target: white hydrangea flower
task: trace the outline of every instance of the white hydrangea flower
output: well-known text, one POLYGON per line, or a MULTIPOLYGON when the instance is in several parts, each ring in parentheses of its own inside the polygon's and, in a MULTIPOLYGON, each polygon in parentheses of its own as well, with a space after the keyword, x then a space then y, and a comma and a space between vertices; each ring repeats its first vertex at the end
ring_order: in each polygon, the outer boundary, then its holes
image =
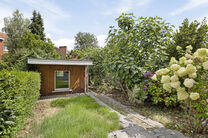
POLYGON ((176 57, 171 57, 171 59, 169 65, 171 65, 179 62, 174 58, 176 57))
POLYGON ((181 64, 185 64, 186 62, 186 58, 185 57, 181 57, 179 60, 180 65, 181 64))
POLYGON ((196 66, 197 69, 200 69, 203 68, 199 65, 196 66))
POLYGON ((186 92, 185 88, 181 87, 180 87, 176 89, 178 93, 179 92, 186 92))
POLYGON ((185 63, 186 64, 192 64, 193 62, 193 60, 189 59, 190 60, 186 60, 185 63))
POLYGON ((205 62, 202 64, 204 69, 207 70, 208 70, 208 61, 206 62, 205 62))
POLYGON ((181 92, 177 92, 177 96, 178 100, 186 100, 188 98, 189 94, 185 91, 179 91, 181 92))
POLYGON ((166 68, 162 69, 161 69, 157 71, 156 72, 157 75, 163 75, 167 74, 170 70, 166 68))
POLYGON ((196 93, 192 93, 191 92, 190 97, 192 100, 196 100, 200 98, 200 97, 199 93, 195 92, 196 93))
MULTIPOLYGON (((186 53, 185 56, 187 59, 193 59, 195 58, 191 55, 186 53)), ((193 61, 192 60, 192 62, 193 62, 193 61)))
POLYGON ((189 74, 195 73, 197 69, 196 68, 196 67, 191 64, 188 64, 186 68, 186 73, 189 74))
POLYGON ((162 83, 169 83, 170 81, 170 76, 166 75, 164 75, 163 77, 162 75, 161 82, 162 83))
POLYGON ((186 69, 183 67, 182 67, 177 71, 177 75, 181 77, 185 76, 186 74, 186 69))
POLYGON ((185 79, 183 84, 188 88, 192 88, 195 82, 193 79, 185 78, 187 79, 185 79))
POLYGON ((176 64, 173 64, 170 66, 171 70, 176 71, 180 68, 180 65, 176 64))
POLYGON ((188 46, 186 46, 187 51, 188 50, 192 50, 194 48, 190 45, 188 46))
POLYGON ((178 81, 174 82, 171 82, 171 87, 176 89, 180 88, 180 84, 182 84, 178 81))
POLYGON ((182 50, 182 47, 178 46, 177 45, 176 50, 182 50))
POLYGON ((197 49, 197 50, 194 54, 195 57, 204 58, 202 57, 207 57, 208 55, 208 50, 205 48, 199 48, 201 49, 197 49))
POLYGON ((163 89, 165 89, 167 91, 171 91, 171 84, 169 83, 164 83, 163 85, 163 89))
POLYGON ((197 74, 195 73, 189 74, 189 77, 192 78, 196 78, 197 76, 197 74))
POLYGON ((173 75, 171 78, 171 82, 177 82, 179 79, 177 75, 173 75))
POLYGON ((157 75, 155 73, 151 78, 151 79, 156 81, 157 79, 157 75))

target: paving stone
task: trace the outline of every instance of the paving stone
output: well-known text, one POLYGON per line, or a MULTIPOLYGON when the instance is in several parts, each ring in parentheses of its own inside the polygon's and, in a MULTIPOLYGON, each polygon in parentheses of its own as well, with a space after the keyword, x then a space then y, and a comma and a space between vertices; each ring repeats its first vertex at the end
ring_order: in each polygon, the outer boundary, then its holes
MULTIPOLYGON (((157 122, 151 120, 142 116, 136 112, 132 110, 118 102, 117 102, 113 99, 109 97, 107 98, 109 103, 110 101, 111 103, 112 104, 105 103, 97 97, 101 97, 103 96, 104 98, 108 97, 104 95, 100 95, 93 93, 88 93, 86 94, 90 96, 93 98, 101 105, 105 106, 111 110, 112 111, 117 113, 119 117, 121 123, 124 128, 123 130, 119 130, 109 133, 108 137, 109 136, 111 138, 188 138, 183 135, 183 134, 176 130, 167 129, 163 127, 151 129, 152 130, 146 130, 144 127, 144 123, 141 123, 145 120, 147 120, 146 123, 151 123, 150 126, 154 125, 157 126, 157 122), (122 110, 129 111, 132 113, 132 111, 134 115, 133 116, 132 114, 130 119, 129 116, 125 116, 114 110, 110 107, 110 105, 119 106, 119 108, 126 108, 122 110), (134 121, 137 120, 141 119, 140 121, 140 125, 139 125, 134 121)), ((161 126, 163 125, 158 125, 161 126)))
POLYGON ((117 130, 119 131, 115 131, 108 134, 108 137, 111 138, 129 138, 129 137, 126 133, 121 130, 117 130))

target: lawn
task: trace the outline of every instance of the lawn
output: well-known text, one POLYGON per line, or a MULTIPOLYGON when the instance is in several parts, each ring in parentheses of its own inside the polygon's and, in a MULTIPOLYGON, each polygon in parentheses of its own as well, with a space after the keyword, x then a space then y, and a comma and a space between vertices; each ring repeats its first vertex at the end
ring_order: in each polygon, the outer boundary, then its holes
POLYGON ((40 124, 36 124, 33 128, 32 132, 34 133, 34 136, 46 137, 61 138, 71 137, 76 138, 82 137, 83 138, 104 138, 108 136, 108 133, 121 128, 119 124, 119 119, 116 113, 112 112, 107 108, 100 105, 96 103, 96 101, 91 98, 87 96, 78 96, 80 97, 71 98, 57 99, 51 102, 51 106, 54 107, 60 107, 61 109, 55 114, 51 116, 45 118, 40 124))

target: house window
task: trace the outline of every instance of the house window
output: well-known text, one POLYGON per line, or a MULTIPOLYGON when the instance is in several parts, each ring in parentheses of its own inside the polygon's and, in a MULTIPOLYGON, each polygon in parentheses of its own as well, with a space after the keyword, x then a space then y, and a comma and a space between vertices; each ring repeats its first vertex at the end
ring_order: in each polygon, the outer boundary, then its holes
POLYGON ((7 46, 6 45, 2 46, 4 47, 4 51, 8 51, 7 46))
POLYGON ((70 81, 69 83, 70 73, 69 71, 55 71, 55 89, 69 89, 70 88, 69 85, 70 81))

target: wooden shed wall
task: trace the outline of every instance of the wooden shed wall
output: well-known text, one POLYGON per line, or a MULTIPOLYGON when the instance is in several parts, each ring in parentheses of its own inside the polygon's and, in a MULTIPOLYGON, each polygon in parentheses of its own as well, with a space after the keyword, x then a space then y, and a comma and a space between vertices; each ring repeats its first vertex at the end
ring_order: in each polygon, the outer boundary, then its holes
POLYGON ((80 92, 84 91, 85 83, 85 78, 84 80, 85 74, 85 66, 78 66, 60 65, 35 65, 35 67, 41 74, 41 91, 40 89, 41 95, 49 95, 53 93, 51 92, 55 90, 54 81, 54 72, 60 70, 69 70, 70 72, 70 88, 71 90, 72 88, 73 92, 80 92))

